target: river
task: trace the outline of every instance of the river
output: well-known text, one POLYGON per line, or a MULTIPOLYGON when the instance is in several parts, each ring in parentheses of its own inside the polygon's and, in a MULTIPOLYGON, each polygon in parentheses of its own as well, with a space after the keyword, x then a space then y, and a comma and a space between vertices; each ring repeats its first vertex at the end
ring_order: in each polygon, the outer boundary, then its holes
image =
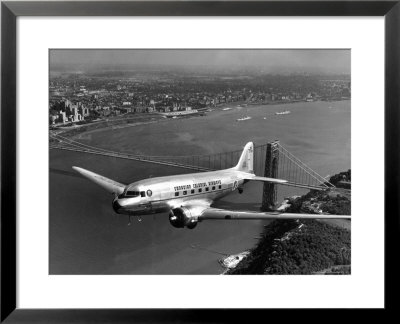
MULTIPOLYGON (((67 151, 51 150, 50 154, 49 265, 49 274, 217 274, 223 271, 217 260, 225 254, 234 254, 253 247, 260 232, 267 221, 212 221, 201 223, 193 230, 172 228, 166 214, 143 217, 142 223, 133 219, 129 227, 127 217, 115 214, 111 206, 112 196, 94 184, 80 177, 70 168, 75 165, 88 169, 123 183, 129 183, 145 178, 191 172, 182 169, 120 159, 67 151)), ((283 146, 324 177, 351 168, 351 117, 350 101, 331 102, 306 102, 286 104, 239 107, 234 103, 231 110, 215 110, 202 117, 166 120, 162 122, 118 129, 109 129, 78 135, 77 139, 86 144, 113 150, 149 155, 181 155, 218 153, 241 149, 249 140, 260 145, 277 138, 283 146), (252 116, 250 120, 237 122, 236 119, 247 115, 252 116), (275 111, 292 111, 286 115, 274 115, 275 111)), ((218 202, 217 207, 257 210, 261 203, 262 183, 247 184, 242 195, 235 192, 218 202)), ((301 192, 292 188, 285 188, 279 191, 280 200, 287 195, 301 192)))

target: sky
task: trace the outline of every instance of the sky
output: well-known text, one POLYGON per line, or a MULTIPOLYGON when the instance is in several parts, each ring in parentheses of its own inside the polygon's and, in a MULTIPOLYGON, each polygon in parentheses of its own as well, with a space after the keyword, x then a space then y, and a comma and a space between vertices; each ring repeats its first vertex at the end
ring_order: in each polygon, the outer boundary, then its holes
POLYGON ((250 50, 234 49, 215 49, 209 50, 199 49, 195 50, 187 49, 166 50, 154 49, 81 49, 50 50, 50 67, 53 68, 62 66, 72 68, 92 67, 102 65, 131 65, 142 66, 155 65, 166 65, 184 67, 206 66, 215 67, 247 67, 258 68, 265 71, 277 72, 281 70, 299 72, 346 73, 350 73, 351 50, 331 49, 327 50, 323 49, 312 50, 298 49, 271 50, 255 49, 250 50))

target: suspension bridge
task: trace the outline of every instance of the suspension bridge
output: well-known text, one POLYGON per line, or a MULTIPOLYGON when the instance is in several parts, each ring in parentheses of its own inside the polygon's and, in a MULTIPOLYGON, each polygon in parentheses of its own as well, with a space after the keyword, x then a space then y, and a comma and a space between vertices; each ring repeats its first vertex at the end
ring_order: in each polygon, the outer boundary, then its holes
MULTIPOLYGON (((127 152, 115 151, 86 144, 65 136, 51 132, 50 135, 50 149, 66 150, 118 158, 144 162, 187 169, 199 172, 212 171, 224 169, 232 167, 236 165, 242 152, 242 149, 234 151, 205 155, 171 156, 154 156, 136 155, 131 152, 127 152)), ((283 185, 313 190, 325 190, 336 187, 322 176, 312 169, 289 151, 277 141, 254 146, 254 171, 256 175, 268 177, 284 179, 289 181, 283 185)), ((264 209, 272 208, 276 204, 277 196, 277 186, 269 183, 264 183, 263 198, 263 203, 264 209)))

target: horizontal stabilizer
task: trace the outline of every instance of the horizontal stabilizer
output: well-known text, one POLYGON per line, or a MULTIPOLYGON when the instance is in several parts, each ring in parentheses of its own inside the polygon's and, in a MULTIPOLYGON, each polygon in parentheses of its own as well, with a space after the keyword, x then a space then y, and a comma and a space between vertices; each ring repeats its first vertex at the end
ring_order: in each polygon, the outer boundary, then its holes
POLYGON ((244 220, 256 220, 279 219, 351 219, 351 215, 341 215, 319 214, 300 214, 290 213, 268 212, 242 211, 233 211, 221 209, 213 208, 208 208, 198 217, 198 221, 209 220, 219 220, 229 219, 244 220))
POLYGON ((122 194, 124 191, 125 187, 126 186, 122 184, 110 179, 95 173, 82 168, 73 166, 72 168, 80 174, 103 188, 109 192, 115 194, 122 194))
POLYGON ((288 182, 287 180, 272 178, 264 177, 249 175, 248 177, 244 177, 245 180, 249 180, 256 181, 266 182, 280 184, 284 184, 288 182))

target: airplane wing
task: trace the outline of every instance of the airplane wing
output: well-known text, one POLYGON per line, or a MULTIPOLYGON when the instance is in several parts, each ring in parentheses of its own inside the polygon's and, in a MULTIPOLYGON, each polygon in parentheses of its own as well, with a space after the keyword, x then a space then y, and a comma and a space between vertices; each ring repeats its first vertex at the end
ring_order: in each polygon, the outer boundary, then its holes
POLYGON ((206 208, 198 217, 198 221, 209 220, 256 220, 279 219, 351 219, 351 215, 341 215, 319 214, 300 214, 290 213, 268 212, 242 211, 235 211, 213 208, 206 208))
POLYGON ((73 166, 72 168, 80 174, 103 188, 109 192, 113 194, 120 194, 124 193, 125 185, 95 173, 82 168, 73 166))
POLYGON ((199 212, 203 212, 205 209, 210 208, 210 205, 214 202, 210 199, 196 199, 187 201, 179 202, 178 200, 178 206, 175 207, 183 206, 186 207, 190 209, 195 209, 199 212))

